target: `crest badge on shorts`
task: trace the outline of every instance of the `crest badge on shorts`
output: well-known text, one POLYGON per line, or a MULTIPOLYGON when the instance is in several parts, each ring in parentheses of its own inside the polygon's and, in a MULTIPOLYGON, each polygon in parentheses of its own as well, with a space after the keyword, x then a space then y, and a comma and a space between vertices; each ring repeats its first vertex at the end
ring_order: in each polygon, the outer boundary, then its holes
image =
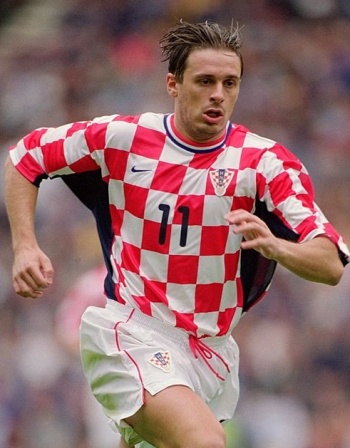
POLYGON ((212 169, 214 170, 210 170, 210 178, 216 195, 219 196, 223 196, 226 192, 227 188, 231 181, 233 177, 234 173, 235 172, 227 169, 212 169))
POLYGON ((165 372, 170 372, 172 366, 171 363, 171 357, 169 352, 167 351, 163 351, 165 352, 157 351, 149 360, 149 362, 154 366, 164 371, 165 372))

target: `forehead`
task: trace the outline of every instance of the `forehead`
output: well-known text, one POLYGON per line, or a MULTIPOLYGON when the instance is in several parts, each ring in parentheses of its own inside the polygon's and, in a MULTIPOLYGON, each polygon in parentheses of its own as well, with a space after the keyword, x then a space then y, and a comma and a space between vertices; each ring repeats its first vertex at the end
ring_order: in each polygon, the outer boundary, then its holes
POLYGON ((225 76, 229 76, 240 77, 241 71, 241 62, 239 56, 234 51, 227 49, 217 49, 210 48, 206 49, 195 49, 188 55, 185 73, 192 76, 197 76, 203 74, 214 76, 220 74, 225 74, 225 76))

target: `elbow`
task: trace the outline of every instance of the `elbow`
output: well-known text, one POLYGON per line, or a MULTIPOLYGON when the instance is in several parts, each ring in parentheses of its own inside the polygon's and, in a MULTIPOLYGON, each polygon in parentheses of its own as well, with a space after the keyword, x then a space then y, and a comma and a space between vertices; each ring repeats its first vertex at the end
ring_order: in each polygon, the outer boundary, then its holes
POLYGON ((339 284, 343 274, 344 268, 342 264, 340 263, 339 262, 339 266, 337 262, 337 266, 333 266, 333 268, 329 274, 326 283, 327 284, 331 286, 335 286, 339 284))
POLYGON ((340 252, 336 246, 329 240, 323 238, 319 240, 324 244, 328 244, 328 248, 326 247, 327 251, 320 257, 320 262, 322 259, 322 263, 325 270, 325 274, 324 283, 331 286, 335 286, 339 284, 343 275, 344 269, 344 265, 340 257, 340 252), (332 244, 332 247, 329 245, 332 244))
POLYGON ((331 278, 328 282, 327 280, 327 284, 331 286, 335 286, 338 285, 341 279, 341 276, 337 276, 339 277, 335 277, 331 278))

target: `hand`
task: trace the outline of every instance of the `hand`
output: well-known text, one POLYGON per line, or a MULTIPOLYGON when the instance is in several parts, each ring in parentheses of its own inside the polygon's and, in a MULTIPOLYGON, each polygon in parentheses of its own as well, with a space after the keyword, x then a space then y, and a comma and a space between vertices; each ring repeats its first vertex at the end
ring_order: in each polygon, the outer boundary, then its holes
POLYGON ((52 284, 54 273, 50 259, 37 247, 35 248, 26 248, 15 252, 15 259, 13 267, 13 286, 16 293, 23 297, 36 298, 43 296, 43 291, 52 284))
POLYGON ((277 256, 279 248, 279 239, 274 236, 263 220, 249 212, 242 209, 238 209, 230 212, 224 218, 232 225, 232 229, 235 234, 241 234, 245 238, 241 243, 241 249, 254 249, 259 252, 265 257, 269 259, 275 259, 277 256))

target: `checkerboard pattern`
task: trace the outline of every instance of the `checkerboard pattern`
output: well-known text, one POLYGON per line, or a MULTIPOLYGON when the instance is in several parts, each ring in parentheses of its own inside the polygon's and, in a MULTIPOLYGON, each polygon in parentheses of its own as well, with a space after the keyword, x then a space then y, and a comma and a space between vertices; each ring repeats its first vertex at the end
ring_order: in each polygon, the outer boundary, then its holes
POLYGON ((146 113, 138 116, 126 117, 116 115, 97 118, 89 122, 74 123, 53 129, 37 129, 21 140, 10 152, 13 161, 23 175, 38 185, 42 178, 92 170, 101 168, 103 179, 109 184, 109 199, 114 238, 111 254, 117 300, 130 305, 199 336, 223 335, 230 332, 241 316, 244 297, 241 280, 240 249, 241 237, 233 234, 223 216, 230 210, 241 208, 254 212, 256 200, 263 201, 282 223, 297 234, 300 242, 325 233, 347 257, 348 250, 340 237, 314 202, 313 188, 307 171, 297 158, 279 144, 251 133, 244 126, 228 124, 225 137, 207 145, 191 142, 181 137, 175 129, 173 115, 146 113))

